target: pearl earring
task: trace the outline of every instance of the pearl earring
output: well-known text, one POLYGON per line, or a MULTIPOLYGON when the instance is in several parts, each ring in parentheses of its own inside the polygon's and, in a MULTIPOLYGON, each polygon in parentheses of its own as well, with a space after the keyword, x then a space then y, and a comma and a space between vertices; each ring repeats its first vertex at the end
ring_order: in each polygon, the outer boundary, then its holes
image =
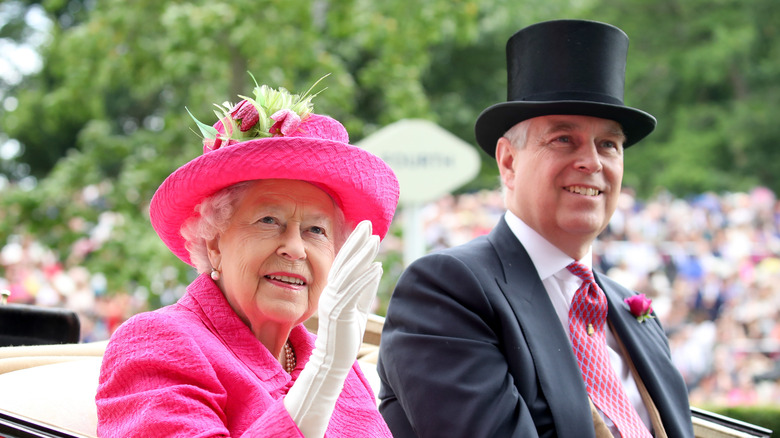
POLYGON ((217 281, 221 278, 221 274, 220 271, 214 268, 212 268, 212 270, 210 274, 210 277, 213 279, 211 280, 217 281))

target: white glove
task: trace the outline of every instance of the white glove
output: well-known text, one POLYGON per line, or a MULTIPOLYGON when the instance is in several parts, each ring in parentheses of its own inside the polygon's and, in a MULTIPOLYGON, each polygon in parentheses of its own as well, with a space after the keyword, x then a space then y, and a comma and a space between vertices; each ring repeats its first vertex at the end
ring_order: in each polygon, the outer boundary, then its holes
POLYGON ((309 360, 284 399, 284 406, 306 438, 319 438, 324 436, 337 399, 343 387, 344 382, 357 357, 366 325, 369 307, 376 294, 382 272, 381 263, 374 262, 379 246, 379 237, 372 235, 371 221, 362 221, 354 230, 338 253, 328 274, 328 283, 319 299, 318 314, 319 322, 315 347, 309 360))

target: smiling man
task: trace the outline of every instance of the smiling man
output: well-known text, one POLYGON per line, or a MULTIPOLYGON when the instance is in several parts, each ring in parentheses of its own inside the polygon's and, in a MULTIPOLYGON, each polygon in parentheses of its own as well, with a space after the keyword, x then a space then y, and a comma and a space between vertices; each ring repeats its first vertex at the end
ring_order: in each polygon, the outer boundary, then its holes
POLYGON ((649 134, 657 122, 649 113, 623 105, 624 73, 629 38, 619 29, 608 24, 578 20, 558 20, 532 25, 514 34, 507 44, 508 100, 485 109, 476 122, 477 143, 497 161, 507 212, 491 233, 464 245, 425 256, 410 265, 400 279, 390 302, 382 339, 378 369, 382 383, 380 410, 395 437, 693 437, 686 386, 670 359, 669 345, 658 319, 632 313, 624 301, 638 295, 592 270, 592 243, 607 226, 615 210, 623 176, 624 150, 649 134))

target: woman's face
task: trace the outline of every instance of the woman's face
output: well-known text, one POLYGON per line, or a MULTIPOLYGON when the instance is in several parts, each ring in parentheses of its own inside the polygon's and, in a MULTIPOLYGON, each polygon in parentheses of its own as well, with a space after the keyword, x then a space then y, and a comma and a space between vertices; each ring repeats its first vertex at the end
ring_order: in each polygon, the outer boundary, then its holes
POLYGON ((257 336, 266 324, 296 325, 312 315, 316 308, 336 252, 335 243, 337 220, 337 208, 331 198, 323 191, 309 183, 295 180, 259 180, 251 182, 243 197, 237 200, 233 214, 226 229, 208 244, 211 264, 221 271, 220 286, 232 308, 257 336))

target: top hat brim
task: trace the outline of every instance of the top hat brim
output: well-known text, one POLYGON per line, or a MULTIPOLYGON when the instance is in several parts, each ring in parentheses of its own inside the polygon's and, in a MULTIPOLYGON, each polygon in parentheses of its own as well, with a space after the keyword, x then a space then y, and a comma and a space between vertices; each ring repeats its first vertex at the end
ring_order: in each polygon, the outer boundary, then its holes
POLYGON ((499 103, 485 109, 478 118, 475 125, 476 140, 480 147, 489 155, 495 158, 495 150, 498 139, 508 130, 518 123, 536 117, 551 115, 576 115, 596 117, 612 120, 620 123, 626 136, 625 148, 637 143, 653 131, 657 122, 653 116, 641 110, 621 105, 587 101, 563 100, 561 101, 512 101, 499 103))

